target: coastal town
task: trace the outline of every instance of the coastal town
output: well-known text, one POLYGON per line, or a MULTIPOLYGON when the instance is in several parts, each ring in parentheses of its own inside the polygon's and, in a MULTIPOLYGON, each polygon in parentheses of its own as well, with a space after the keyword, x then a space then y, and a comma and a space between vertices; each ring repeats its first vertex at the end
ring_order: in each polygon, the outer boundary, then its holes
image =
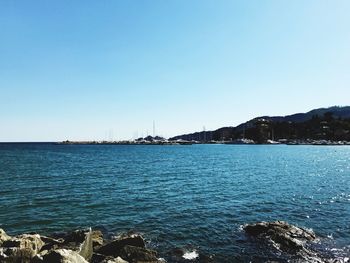
MULTIPOLYGON (((135 140, 113 141, 65 141, 56 143, 54 144, 61 145, 183 145, 206 144, 224 144, 247 145, 259 144, 253 140, 249 139, 238 139, 230 141, 194 141, 196 140, 190 141, 180 139, 174 140, 169 140, 164 138, 156 139, 150 138, 142 138, 135 140)), ((268 140, 263 144, 274 145, 278 145, 282 144, 289 145, 350 145, 350 141, 342 141, 320 140, 307 139, 305 140, 295 140, 281 139, 277 141, 268 140)))
POLYGON ((156 136, 154 131, 152 136, 141 137, 136 139, 115 141, 114 140, 88 141, 74 141, 66 140, 57 144, 91 144, 99 145, 103 144, 110 145, 181 145, 204 144, 241 144, 245 145, 258 144, 268 144, 275 145, 279 144, 294 145, 350 145, 350 106, 341 107, 333 106, 334 107, 315 109, 305 113, 299 113, 282 117, 280 116, 271 117, 267 116, 255 118, 239 125, 235 127, 223 127, 213 131, 204 131, 175 136, 167 139, 161 136, 156 136))

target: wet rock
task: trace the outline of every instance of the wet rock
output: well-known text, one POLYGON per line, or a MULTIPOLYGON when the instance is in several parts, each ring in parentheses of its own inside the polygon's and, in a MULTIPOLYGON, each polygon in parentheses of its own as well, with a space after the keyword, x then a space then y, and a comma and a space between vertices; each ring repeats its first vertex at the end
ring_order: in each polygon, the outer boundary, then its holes
POLYGON ((315 234, 310 230, 305 229, 301 228, 291 225, 286 222, 282 221, 277 221, 275 222, 260 222, 255 224, 247 225, 244 228, 245 232, 251 236, 262 239, 272 241, 276 247, 284 251, 294 253, 300 251, 304 249, 304 244, 308 241, 314 241, 316 238, 315 234))
POLYGON ((316 263, 321 263, 330 262, 329 260, 321 256, 320 252, 313 249, 311 245, 313 241, 317 241, 317 238, 313 231, 291 225, 286 222, 282 221, 277 221, 275 222, 260 222, 255 224, 247 225, 244 228, 245 232, 249 235, 253 237, 258 241, 262 242, 266 242, 271 245, 275 248, 284 253, 288 254, 291 258, 290 262, 294 262, 299 263, 303 262, 316 263))
POLYGON ((56 249, 60 248, 63 244, 64 243, 64 239, 56 239, 49 237, 45 236, 41 236, 42 241, 45 243, 41 249, 41 251, 47 251, 49 250, 56 249))
POLYGON ((116 258, 112 256, 108 256, 96 253, 94 253, 90 262, 93 263, 111 263, 118 262, 123 263, 127 261, 120 261, 123 260, 119 257, 116 258))
POLYGON ((145 248, 145 242, 143 238, 139 235, 135 234, 130 235, 122 236, 111 242, 107 244, 100 247, 97 251, 97 253, 109 256, 113 256, 115 257, 120 256, 120 254, 122 250, 125 246, 130 246, 142 248, 145 248))
POLYGON ((199 262, 202 263, 212 263, 214 262, 213 258, 214 257, 210 255, 206 255, 200 254, 199 257, 199 262))
POLYGON ((109 259, 113 259, 113 257, 108 256, 94 252, 91 259, 91 263, 102 263, 104 261, 109 259))
POLYGON ((157 254, 155 251, 148 249, 140 247, 131 246, 127 245, 122 250, 120 254, 121 257, 131 263, 155 263, 162 262, 158 260, 157 254))
POLYGON ((0 253, 0 262, 12 262, 29 263, 34 256, 40 251, 44 243, 38 234, 30 235, 32 234, 24 234, 19 236, 11 238, 7 240, 2 243, 2 247, 0 253))
POLYGON ((89 263, 81 255, 74 251, 66 249, 56 249, 58 250, 53 250, 46 254, 42 257, 42 263, 89 263))

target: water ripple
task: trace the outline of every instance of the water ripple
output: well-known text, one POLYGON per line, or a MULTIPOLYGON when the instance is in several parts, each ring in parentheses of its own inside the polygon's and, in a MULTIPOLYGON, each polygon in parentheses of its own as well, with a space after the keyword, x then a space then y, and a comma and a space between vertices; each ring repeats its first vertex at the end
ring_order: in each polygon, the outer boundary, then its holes
POLYGON ((325 250, 340 257, 349 256, 350 228, 348 221, 350 217, 350 147, 284 146, 245 146, 223 145, 163 146, 61 146, 46 144, 0 145, 0 226, 12 234, 28 231, 35 231, 47 233, 88 226, 97 226, 110 235, 132 230, 144 233, 151 245, 161 252, 161 256, 166 258, 177 247, 185 251, 214 256, 218 262, 260 262, 268 258, 278 258, 282 262, 281 255, 267 254, 263 257, 259 256, 259 247, 246 240, 239 226, 246 223, 264 220, 285 220, 297 225, 313 228, 324 240, 325 250))

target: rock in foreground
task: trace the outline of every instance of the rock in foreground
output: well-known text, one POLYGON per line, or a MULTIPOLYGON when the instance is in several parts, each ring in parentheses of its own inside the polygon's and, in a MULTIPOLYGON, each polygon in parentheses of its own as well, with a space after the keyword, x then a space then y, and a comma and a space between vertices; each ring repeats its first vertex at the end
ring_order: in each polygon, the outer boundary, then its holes
MULTIPOLYGON (((1 244, 0 251, 0 262, 13 262, 30 263, 31 259, 40 251, 44 244, 40 237, 40 235, 36 234, 24 234, 16 237, 9 237, 1 244)), ((5 232, 2 230, 3 234, 5 232)))
POLYGON ((244 228, 245 232, 251 236, 270 240, 274 242, 278 248, 284 251, 291 252, 293 253, 298 251, 303 250, 305 242, 310 241, 314 241, 316 238, 315 234, 310 230, 305 229, 301 228, 291 225, 286 222, 282 221, 278 221, 274 222, 260 222, 255 224, 247 225, 244 228))
POLYGON ((51 237, 41 236, 37 234, 25 234, 14 237, 10 237, 0 228, 0 263, 86 263, 90 262, 97 263, 156 263, 160 262, 155 251, 147 249, 143 238, 139 235, 124 235, 108 242, 105 241, 101 232, 89 229, 85 230, 79 230, 53 238, 51 237))
POLYGON ((244 231, 250 236, 254 238, 257 242, 270 244, 278 250, 288 254, 293 258, 292 262, 326 263, 327 262, 339 262, 323 258, 318 252, 311 249, 309 245, 313 242, 318 240, 316 236, 312 230, 310 230, 295 226, 283 221, 276 221, 274 222, 261 222, 253 224, 249 224, 244 227, 244 231))
MULTIPOLYGON (((88 263, 81 255, 74 251, 66 249, 57 249, 49 252, 42 257, 42 261, 40 262, 47 263, 88 263)), ((39 262, 41 261, 36 261, 39 262)))
POLYGON ((113 241, 101 246, 97 251, 99 253, 108 256, 119 256, 125 246, 132 246, 141 248, 145 248, 145 243, 142 237, 139 235, 131 234, 133 235, 129 235, 118 237, 114 240, 113 241))

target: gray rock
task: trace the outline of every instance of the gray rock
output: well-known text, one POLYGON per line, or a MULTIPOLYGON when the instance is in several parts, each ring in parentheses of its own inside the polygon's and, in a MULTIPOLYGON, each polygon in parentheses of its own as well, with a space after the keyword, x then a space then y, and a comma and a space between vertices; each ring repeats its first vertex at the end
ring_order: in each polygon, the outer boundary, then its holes
POLYGON ((102 263, 129 263, 129 262, 124 260, 120 257, 116 257, 118 258, 111 259, 104 262, 102 263))
POLYGON ((124 259, 131 263, 156 263, 161 262, 158 260, 157 253, 154 251, 149 249, 126 245, 122 250, 120 256, 124 259))
POLYGON ((93 263, 103 263, 112 262, 116 261, 118 257, 117 258, 112 256, 108 256, 96 253, 94 253, 90 262, 93 263))
POLYGON ((136 234, 131 234, 133 235, 127 235, 118 237, 117 239, 107 244, 100 247, 97 251, 97 253, 109 256, 113 256, 115 257, 120 256, 120 254, 122 250, 125 246, 132 246, 141 248, 145 248, 145 244, 144 240, 141 236, 136 234))
POLYGON ((65 235, 64 241, 60 247, 61 248, 68 249, 76 252, 89 262, 91 258, 93 253, 92 238, 92 231, 90 227, 88 230, 79 230, 72 232, 66 236, 65 235))
POLYGON ((113 259, 113 257, 108 256, 104 255, 94 252, 91 259, 91 263, 99 263, 103 262, 108 259, 113 259))
POLYGON ((120 236, 115 240, 103 246, 103 236, 101 232, 89 230, 80 230, 58 236, 58 238, 53 238, 36 234, 25 234, 14 237, 10 237, 2 230, 0 230, 0 239, 2 243, 0 245, 0 263, 85 263, 89 262, 94 263, 154 263, 165 262, 158 259, 156 252, 145 248, 145 241, 139 234, 128 234, 120 236), (97 251, 93 252, 93 243, 97 251))
POLYGON ((277 249, 286 253, 292 256, 291 262, 295 262, 299 263, 303 262, 316 263, 324 263, 330 261, 321 257, 318 251, 311 249, 308 243, 310 242, 317 241, 317 238, 313 231, 291 225, 286 222, 282 221, 277 221, 275 222, 260 222, 255 224, 247 225, 244 228, 245 232, 249 235, 253 237, 258 241, 267 242, 273 245, 277 249))
POLYGON ((103 254, 94 253, 91 260, 91 263, 129 263, 120 257, 116 257, 101 255, 103 254))
POLYGON ((7 235, 5 231, 4 230, 0 228, 0 246, 1 246, 3 242, 9 240, 11 237, 7 235))
POLYGON ((0 254, 0 262, 12 262, 25 263, 29 263, 34 256, 40 251, 44 243, 38 234, 24 234, 19 236, 11 238, 3 242, 0 254))
POLYGON ((315 234, 310 230, 305 229, 301 228, 291 225, 286 222, 282 221, 278 221, 274 222, 260 222, 255 224, 247 225, 244 228, 245 232, 251 236, 268 240, 273 241, 275 246, 284 251, 290 252, 294 253, 304 249, 305 242, 310 241, 314 241, 316 238, 315 234))
POLYGON ((46 251, 54 249, 57 249, 63 246, 64 240, 62 239, 56 239, 49 237, 45 236, 41 236, 42 241, 46 244, 42 247, 41 251, 46 251))
POLYGON ((103 245, 104 240, 103 237, 103 233, 101 231, 97 230, 93 231, 92 232, 92 237, 93 249, 98 248, 103 245))
POLYGON ((53 250, 49 252, 42 257, 42 263, 89 263, 83 257, 76 252, 71 250, 65 249, 56 249, 58 250, 53 250))

